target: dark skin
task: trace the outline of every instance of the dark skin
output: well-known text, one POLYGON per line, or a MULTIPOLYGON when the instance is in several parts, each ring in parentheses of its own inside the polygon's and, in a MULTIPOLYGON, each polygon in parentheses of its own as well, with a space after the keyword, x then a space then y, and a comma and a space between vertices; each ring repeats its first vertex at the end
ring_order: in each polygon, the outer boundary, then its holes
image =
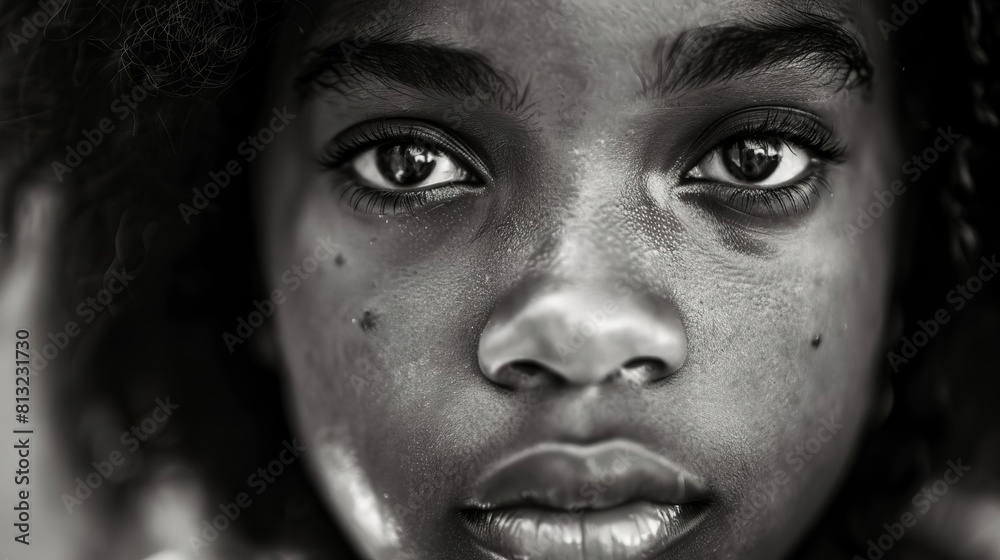
MULTIPOLYGON (((877 15, 847 2, 760 3, 710 1, 684 6, 655 1, 437 1, 340 3, 325 18, 343 23, 331 34, 320 29, 284 44, 271 104, 289 106, 312 63, 286 64, 305 51, 353 38, 355 28, 373 31, 347 61, 339 47, 314 74, 329 87, 305 87, 294 121, 264 150, 256 179, 266 278, 289 297, 278 309, 277 333, 297 430, 322 495, 362 554, 372 558, 495 558, 465 531, 456 513, 482 473, 505 457, 541 442, 591 443, 619 437, 640 443, 702 476, 713 492, 707 518, 668 552, 671 558, 775 558, 787 553, 827 504, 873 416, 883 361, 899 204, 860 236, 846 236, 844 227, 898 176, 901 159, 886 46, 875 25, 877 15), (739 26, 791 37, 788 14, 808 11, 839 30, 807 57, 781 57, 779 43, 750 58, 765 63, 724 72, 705 55, 739 42, 708 33, 665 60, 681 33, 714 25, 739 26), (281 274, 313 253, 319 238, 333 240, 337 252, 291 292, 281 274), (869 83, 827 51, 850 50, 856 29, 874 80, 869 83), (472 86, 445 88, 442 69, 463 65, 474 78, 472 86), (518 359, 541 365, 520 376, 499 373, 518 359), (412 71, 377 74, 382 56, 412 71), (388 119, 393 123, 344 135, 352 126, 388 119), (795 184, 802 189, 775 196, 762 194, 795 184), (782 166, 760 169, 754 162, 778 160, 782 166), (657 367, 618 368, 645 359, 657 367), (753 142, 737 143, 753 122, 753 142), (591 315, 608 303, 608 320, 591 315), (434 48, 401 52, 399 44, 434 48), (424 73, 411 70, 441 60, 424 73)), ((743 52, 767 37, 752 35, 743 52)))

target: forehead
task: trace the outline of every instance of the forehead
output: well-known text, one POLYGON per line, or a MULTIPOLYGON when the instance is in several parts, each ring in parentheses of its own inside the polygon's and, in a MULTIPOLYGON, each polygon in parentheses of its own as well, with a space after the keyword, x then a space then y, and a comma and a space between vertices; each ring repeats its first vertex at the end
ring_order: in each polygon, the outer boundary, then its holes
POLYGON ((596 78, 609 82, 632 82, 633 87, 640 81, 633 70, 646 66, 657 43, 668 45, 688 31, 714 27, 764 23, 781 25, 805 14, 817 15, 837 23, 854 36, 862 21, 875 20, 860 11, 873 9, 873 1, 862 5, 860 0, 544 0, 346 0, 320 3, 316 7, 317 25, 307 40, 311 46, 347 41, 361 48, 370 41, 423 41, 483 54, 494 66, 521 78, 528 76, 534 84, 562 76, 565 83, 591 82, 596 78))
POLYGON ((745 90, 795 88, 804 98, 840 81, 832 76, 850 76, 859 61, 868 65, 862 22, 877 19, 858 11, 875 7, 869 2, 862 7, 858 0, 691 0, 672 2, 661 0, 506 0, 346 0, 316 5, 317 25, 307 37, 307 49, 336 50, 341 71, 355 73, 376 66, 382 80, 389 68, 408 68, 410 82, 441 81, 449 74, 456 80, 464 75, 456 65, 428 50, 415 57, 382 48, 365 50, 368 44, 428 44, 481 56, 484 64, 512 77, 515 91, 532 89, 532 99, 546 102, 571 97, 578 103, 603 102, 609 106, 626 96, 654 91, 665 83, 682 91, 723 82, 736 75, 760 78, 743 84, 745 90), (767 78, 761 71, 775 69, 767 78))
POLYGON ((848 22, 860 22, 862 10, 876 3, 870 0, 523 0, 354 0, 324 1, 314 1, 314 12, 324 27, 358 31, 362 28, 372 31, 377 28, 411 33, 415 36, 454 42, 457 46, 472 46, 476 44, 505 43, 522 45, 547 44, 562 41, 592 44, 596 41, 627 41, 650 34, 661 36, 692 28, 726 22, 763 21, 781 18, 792 12, 809 12, 848 22))

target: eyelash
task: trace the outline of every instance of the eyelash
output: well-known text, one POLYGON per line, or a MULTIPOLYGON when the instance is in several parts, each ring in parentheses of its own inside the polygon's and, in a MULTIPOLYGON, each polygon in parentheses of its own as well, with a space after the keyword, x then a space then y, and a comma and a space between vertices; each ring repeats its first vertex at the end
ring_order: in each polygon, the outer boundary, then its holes
POLYGON ((790 217, 812 208, 812 200, 820 196, 821 190, 832 191, 825 176, 826 164, 821 164, 820 170, 790 185, 782 187, 763 189, 713 185, 708 186, 714 197, 725 200, 726 205, 746 213, 752 208, 758 208, 763 207, 767 212, 769 218, 777 217, 779 209, 784 217, 790 217))
MULTIPOLYGON (((328 144, 317 161, 324 169, 336 171, 349 164, 352 158, 368 149, 390 142, 408 142, 418 145, 428 145, 445 151, 465 164, 476 177, 477 183, 481 183, 485 174, 485 166, 478 162, 469 149, 451 137, 430 126, 417 121, 387 121, 382 120, 363 123, 344 132, 328 144)), ((462 189, 457 185, 442 186, 430 189, 390 191, 371 187, 354 180, 342 186, 341 199, 347 198, 351 210, 381 214, 411 214, 414 210, 437 200, 443 200, 448 197, 436 196, 443 189, 462 189)))
MULTIPOLYGON (((780 108, 752 108, 731 116, 695 141, 694 145, 710 146, 708 151, 702 149, 698 162, 712 150, 735 140, 777 138, 787 145, 793 143, 816 153, 816 164, 813 172, 792 184, 781 187, 753 188, 707 180, 694 180, 703 184, 713 198, 745 213, 754 208, 766 210, 768 218, 778 217, 778 211, 787 218, 812 208, 811 200, 819 197, 822 188, 833 194, 826 177, 829 166, 844 161, 846 150, 827 128, 804 112, 780 108)), ((479 182, 486 173, 485 168, 468 148, 450 136, 418 121, 388 121, 381 120, 363 123, 339 135, 328 144, 317 161, 325 169, 339 171, 361 152, 387 142, 408 142, 433 146, 448 152, 469 166, 479 182)), ((380 214, 410 214, 429 203, 449 198, 441 195, 441 190, 464 188, 455 184, 427 189, 391 191, 367 186, 354 179, 341 186, 341 199, 346 198, 352 210, 380 214)))
MULTIPOLYGON (((812 208, 811 200, 820 196, 820 191, 824 189, 832 195, 832 191, 826 177, 829 167, 845 161, 846 149, 825 126, 803 113, 786 109, 771 108, 763 109, 757 108, 743 111, 735 116, 731 116, 722 125, 711 128, 713 132, 721 128, 727 130, 721 139, 696 141, 695 145, 708 143, 711 147, 695 161, 700 161, 706 155, 720 146, 738 140, 778 138, 787 146, 792 143, 810 150, 816 154, 816 167, 813 172, 792 184, 781 187, 755 188, 732 185, 723 186, 714 181, 697 181, 706 184, 715 198, 724 200, 727 206, 740 209, 745 213, 752 208, 764 208, 770 218, 776 217, 778 209, 786 217, 797 215, 802 211, 800 204, 807 210, 812 208)), ((718 132, 708 136, 718 138, 718 132)))
POLYGON ((345 186, 340 199, 348 198, 348 204, 353 211, 357 211, 364 205, 362 212, 382 215, 411 214, 414 210, 427 204, 427 191, 388 191, 376 189, 355 182, 351 182, 345 186))

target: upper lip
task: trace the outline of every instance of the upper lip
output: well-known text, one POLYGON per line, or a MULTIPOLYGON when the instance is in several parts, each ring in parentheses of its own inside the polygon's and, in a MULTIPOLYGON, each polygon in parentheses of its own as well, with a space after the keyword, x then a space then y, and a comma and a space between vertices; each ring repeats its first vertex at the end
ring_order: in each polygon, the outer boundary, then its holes
POLYGON ((698 477, 665 458, 634 442, 618 439, 587 445, 559 443, 543 443, 520 452, 498 463, 478 481, 474 498, 467 504, 469 508, 482 510, 532 506, 565 511, 589 509, 596 510, 608 509, 636 501, 679 505, 705 499, 707 492, 706 484, 698 477))

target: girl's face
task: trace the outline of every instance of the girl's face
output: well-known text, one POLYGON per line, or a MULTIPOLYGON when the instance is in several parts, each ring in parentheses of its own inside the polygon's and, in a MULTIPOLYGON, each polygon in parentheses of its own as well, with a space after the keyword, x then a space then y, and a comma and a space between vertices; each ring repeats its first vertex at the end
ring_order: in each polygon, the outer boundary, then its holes
POLYGON ((787 552, 827 504, 873 411, 883 362, 898 205, 860 227, 857 216, 899 177, 900 151, 894 125, 888 47, 875 24, 879 15, 853 1, 786 1, 400 0, 335 3, 303 40, 284 43, 272 105, 292 121, 265 148, 256 175, 267 281, 277 303, 276 327, 293 415, 310 469, 326 501, 358 548, 371 558, 651 558, 669 548, 671 558, 776 558, 787 552))

